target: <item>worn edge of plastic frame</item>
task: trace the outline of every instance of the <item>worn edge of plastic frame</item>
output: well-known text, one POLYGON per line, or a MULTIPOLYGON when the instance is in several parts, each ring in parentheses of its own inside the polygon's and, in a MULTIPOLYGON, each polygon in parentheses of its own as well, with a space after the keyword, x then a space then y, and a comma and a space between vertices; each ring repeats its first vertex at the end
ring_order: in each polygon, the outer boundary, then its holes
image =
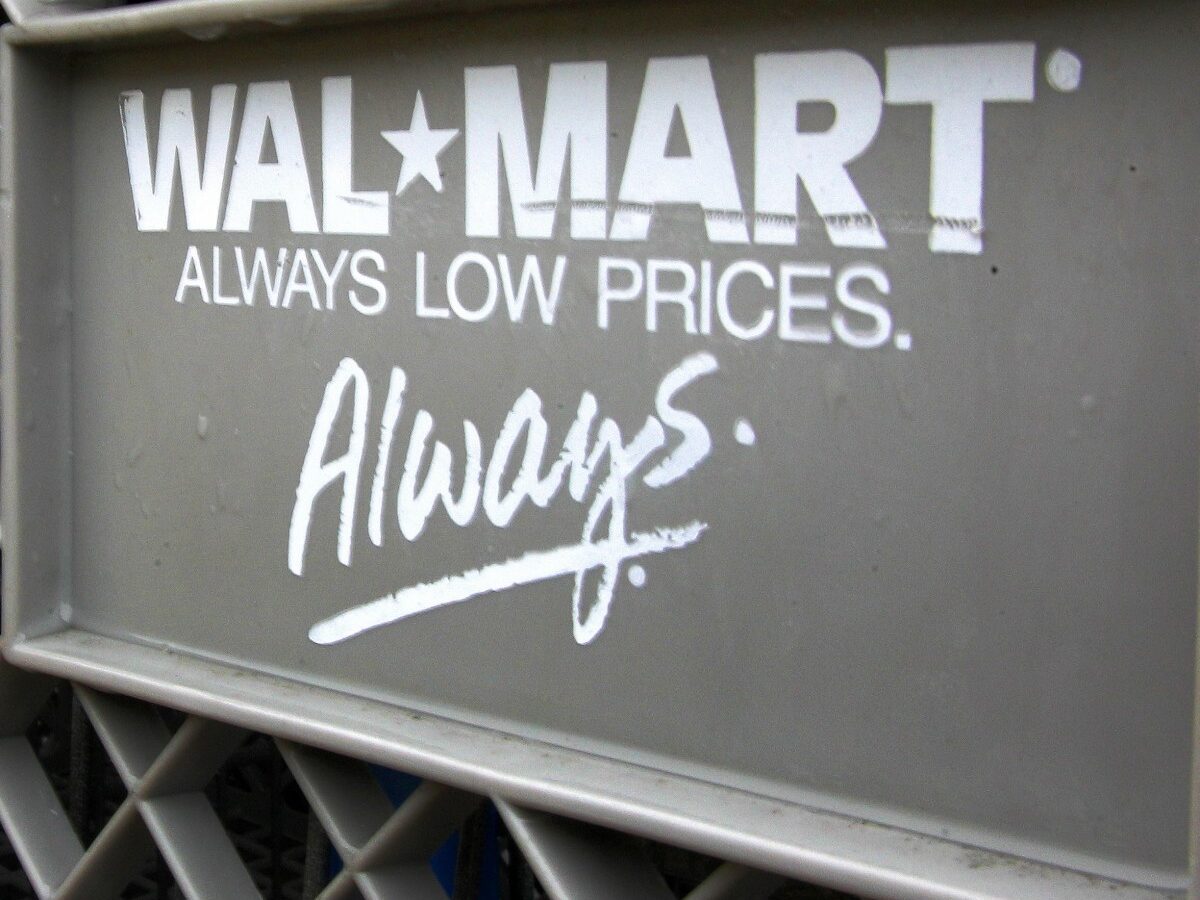
MULTIPOLYGON (((1200 900, 1200 624, 1198 626, 1194 672, 1195 676, 1193 726, 1192 766, 1189 847, 1189 869, 1191 878, 1187 897, 1191 900, 1200 900)), ((1200 623, 1200 571, 1198 571, 1198 595, 1197 599, 1198 623, 1200 623)), ((1198 570, 1200 570, 1200 559, 1198 559, 1198 570)), ((1200 458, 1196 464, 1200 468, 1200 458)), ((1196 500, 1200 506, 1200 496, 1196 500)))
POLYGON ((454 13, 528 6, 593 3, 597 0, 169 0, 103 8, 107 0, 77 0, 73 3, 54 0, 0 0, 15 27, 9 41, 22 44, 64 44, 135 38, 155 34, 176 33, 200 40, 211 40, 225 35, 231 29, 250 27, 290 28, 305 18, 333 16, 339 18, 367 14, 396 16, 454 13))
MULTIPOLYGON (((239 10, 238 21, 259 18, 267 8, 328 12, 333 5, 325 0, 170 0, 132 10, 158 10, 152 15, 116 10, 56 17, 57 26, 39 25, 35 42, 28 27, 5 25, 0 53, 0 224, 2 236, 0 277, 2 503, 5 547, 3 653, 15 665, 402 769, 471 790, 857 893, 883 897, 970 900, 1052 896, 1066 900, 1104 897, 1126 900, 1200 897, 1200 754, 1193 750, 1190 882, 1165 881, 1144 870, 1127 870, 1140 884, 1088 873, 1112 865, 1111 860, 1071 859, 1079 867, 1057 866, 698 781, 645 768, 184 655, 70 629, 71 319, 69 186, 54 179, 70 157, 66 118, 44 113, 61 107, 68 90, 63 61, 70 44, 89 39, 180 29, 165 22, 174 14, 198 16, 208 23, 239 10), (316 695, 327 713, 320 723, 308 718, 316 695), (20 478, 34 466, 58 477, 20 478), (740 810, 740 815, 711 816, 711 809, 740 810), (42 41, 68 48, 23 46, 42 41), (669 803, 646 801, 657 793, 669 803)), ((523 0, 482 0, 477 2, 402 0, 395 6, 458 9, 523 4, 523 0)), ((370 0, 348 0, 338 10, 381 8, 370 0)), ((1200 686, 1195 723, 1200 746, 1200 686)))
POLYGON ((1051 896, 1063 900, 1105 897, 1129 900, 1182 896, 1182 891, 1162 890, 1123 883, 873 823, 677 777, 666 779, 657 771, 544 744, 259 673, 236 670, 196 658, 71 629, 52 635, 10 643, 6 655, 14 664, 157 703, 422 775, 460 788, 690 848, 735 861, 857 893, 901 900, 970 900, 1051 896), (322 709, 321 721, 308 718, 315 704, 322 709), (710 813, 721 809, 721 822, 710 813))

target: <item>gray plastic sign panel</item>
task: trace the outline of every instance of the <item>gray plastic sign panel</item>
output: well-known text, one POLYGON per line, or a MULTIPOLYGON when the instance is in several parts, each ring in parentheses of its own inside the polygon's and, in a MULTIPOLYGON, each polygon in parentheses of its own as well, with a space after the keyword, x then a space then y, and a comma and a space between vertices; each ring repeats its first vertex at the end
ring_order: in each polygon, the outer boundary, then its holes
MULTIPOLYGON (((536 792, 553 783, 597 821, 610 799, 635 831, 677 819, 680 839, 782 870, 825 873, 799 825, 732 847, 751 827, 733 798, 760 798, 788 824, 813 811, 915 836, 1096 876, 1079 894, 1135 885, 1160 896, 1187 890, 1197 615, 1198 342, 1194 98, 1198 20, 1191 4, 954 6, 759 4, 590 6, 267 29, 208 42, 162 38, 64 51, 8 38, 5 186, 13 195, 5 269, 6 635, 13 660, 280 729, 284 703, 300 708, 285 728, 332 746, 371 747, 378 757, 411 762, 415 739, 396 722, 445 721, 444 758, 469 758, 450 725, 508 741, 526 756, 478 758, 470 776, 536 792), (649 789, 631 798, 620 785, 649 771, 649 789)), ((1013 877, 1008 896, 1047 896, 1047 881, 1013 877)))

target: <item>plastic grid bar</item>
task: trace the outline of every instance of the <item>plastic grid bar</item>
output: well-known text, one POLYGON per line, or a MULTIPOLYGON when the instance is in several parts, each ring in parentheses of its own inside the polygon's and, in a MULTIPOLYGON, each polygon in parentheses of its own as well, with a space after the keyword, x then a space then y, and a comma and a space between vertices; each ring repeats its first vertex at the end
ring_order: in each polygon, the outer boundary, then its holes
MULTIPOLYGON (((160 853, 181 895, 192 900, 253 900, 262 896, 205 791, 222 765, 246 742, 247 731, 193 714, 172 733, 154 705, 74 684, 71 688, 127 794, 92 842, 85 848, 27 733, 57 682, 0 664, 0 822, 39 900, 102 900, 120 897, 132 880, 160 853)), ((318 892, 319 899, 444 900, 448 896, 430 866, 430 857, 486 799, 482 796, 426 780, 396 808, 366 763, 280 739, 277 748, 343 866, 318 892)), ((520 806, 495 795, 491 799, 545 894, 556 900, 674 900, 675 895, 638 840, 615 831, 520 806)), ((686 895, 686 900, 761 900, 777 890, 784 878, 725 862, 686 895)))

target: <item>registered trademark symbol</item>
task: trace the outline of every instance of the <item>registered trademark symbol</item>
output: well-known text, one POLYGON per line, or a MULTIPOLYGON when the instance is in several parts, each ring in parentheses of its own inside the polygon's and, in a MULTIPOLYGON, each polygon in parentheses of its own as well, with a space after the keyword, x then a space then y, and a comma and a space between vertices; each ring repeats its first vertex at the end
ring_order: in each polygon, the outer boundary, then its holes
POLYGON ((634 564, 629 569, 627 574, 629 581, 635 588, 640 588, 645 586, 647 579, 647 574, 644 567, 638 564, 634 564))
POLYGON ((752 425, 745 419, 740 419, 736 422, 734 432, 735 440, 740 444, 747 447, 752 446, 756 443, 757 437, 756 433, 752 425))
POLYGON ((1045 64, 1045 73, 1047 80, 1052 87, 1061 92, 1074 92, 1080 85, 1082 73, 1082 63, 1078 56, 1066 49, 1058 48, 1050 55, 1045 64))

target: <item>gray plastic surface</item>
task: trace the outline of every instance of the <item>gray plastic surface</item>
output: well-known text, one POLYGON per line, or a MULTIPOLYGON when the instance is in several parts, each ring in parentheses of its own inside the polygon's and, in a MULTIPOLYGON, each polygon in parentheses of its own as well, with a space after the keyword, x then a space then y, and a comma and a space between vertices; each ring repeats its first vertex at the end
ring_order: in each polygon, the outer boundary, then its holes
MULTIPOLYGON (((756 5, 730 21, 727 6, 689 4, 507 12, 69 53, 8 45, 6 186, 14 193, 5 279, 6 632, 14 659, 64 672, 72 652, 53 642, 83 632, 380 702, 353 727, 369 732, 377 710, 396 706, 563 749, 590 786, 589 756, 1124 881, 1180 892, 1187 886, 1196 646, 1198 265, 1188 227, 1198 216, 1189 174, 1199 149, 1186 85, 1197 81, 1197 20, 1191 5, 970 8, 756 5), (527 501, 506 528, 480 514, 460 528, 440 508, 412 541, 396 525, 396 494, 417 409, 429 410, 462 478, 463 419, 479 428, 485 469, 513 403, 529 387, 543 402, 550 466, 587 391, 628 441, 652 414, 668 426, 648 470, 684 439, 655 398, 666 374, 701 353, 718 366, 678 391, 674 404, 704 422, 712 452, 672 484, 628 483, 628 533, 705 525, 689 546, 623 562, 604 626, 582 643, 572 625, 572 574, 478 596, 323 646, 312 627, 347 609, 400 590, 578 542, 588 508, 558 491, 544 510, 527 501), (696 204, 661 204, 644 241, 572 239, 572 211, 615 219, 641 209, 619 197, 649 60, 707 59, 749 233, 767 217, 754 215, 755 160, 782 149, 755 145, 756 55, 845 49, 862 59, 887 93, 876 135, 847 169, 887 243, 886 249, 835 247, 802 188, 797 246, 716 243, 696 204), (143 92, 152 161, 163 90, 190 89, 203 143, 214 85, 237 85, 228 156, 234 163, 249 85, 290 84, 318 229, 329 225, 322 194, 322 78, 351 78, 354 191, 385 192, 389 235, 298 234, 282 203, 256 203, 249 231, 188 231, 178 195, 166 231, 138 231, 127 163, 128 91, 143 92), (499 238, 466 234, 467 69, 515 65, 535 160, 550 63, 606 62, 607 204, 572 204, 567 175, 552 238, 517 237, 505 202, 499 238), (982 222, 966 223, 982 253, 930 252, 931 107, 903 101, 888 49, 974 44, 1032 49, 1033 100, 984 104, 982 222), (714 283, 738 259, 810 273, 797 292, 824 291, 827 310, 797 314, 798 332, 738 340, 713 312, 712 334, 686 334, 681 306, 665 301, 651 331, 644 302, 613 301, 609 326, 600 328, 597 279, 603 257, 675 274, 711 263, 714 283), (345 273, 330 311, 314 266, 315 295, 295 291, 292 308, 204 303, 197 288, 178 293, 190 246, 210 281, 215 252, 225 266, 221 290, 237 295, 236 254, 367 251, 386 261, 387 309, 365 316, 350 303, 345 273), (340 482, 317 498, 300 577, 288 567, 300 472, 328 382, 346 356, 360 366, 370 390, 349 566, 337 559, 340 482), (520 267, 532 253, 548 281, 557 256, 565 259, 560 303, 547 326, 532 303, 513 324, 502 291, 486 322, 454 317, 444 282, 464 252, 520 267), (418 89, 432 129, 458 129, 428 172, 395 193, 404 159, 384 134, 410 131, 418 89), (383 407, 394 365, 408 377, 382 495, 382 547, 367 533, 383 407), (835 300, 837 277, 850 271, 891 317, 886 343, 861 349, 872 319, 835 300), (426 316, 416 309, 417 253, 425 254, 426 316)), ((712 151, 695 119, 668 128, 668 160, 712 151)), ((818 104, 801 108, 796 128, 820 131, 837 122, 818 104)), ((743 277, 731 316, 751 321, 758 296, 743 277)), ((327 458, 346 448, 350 402, 336 416, 327 458)), ((467 261, 463 291, 480 291, 479 265, 467 261)), ((334 716, 316 689, 308 716, 334 716)))

